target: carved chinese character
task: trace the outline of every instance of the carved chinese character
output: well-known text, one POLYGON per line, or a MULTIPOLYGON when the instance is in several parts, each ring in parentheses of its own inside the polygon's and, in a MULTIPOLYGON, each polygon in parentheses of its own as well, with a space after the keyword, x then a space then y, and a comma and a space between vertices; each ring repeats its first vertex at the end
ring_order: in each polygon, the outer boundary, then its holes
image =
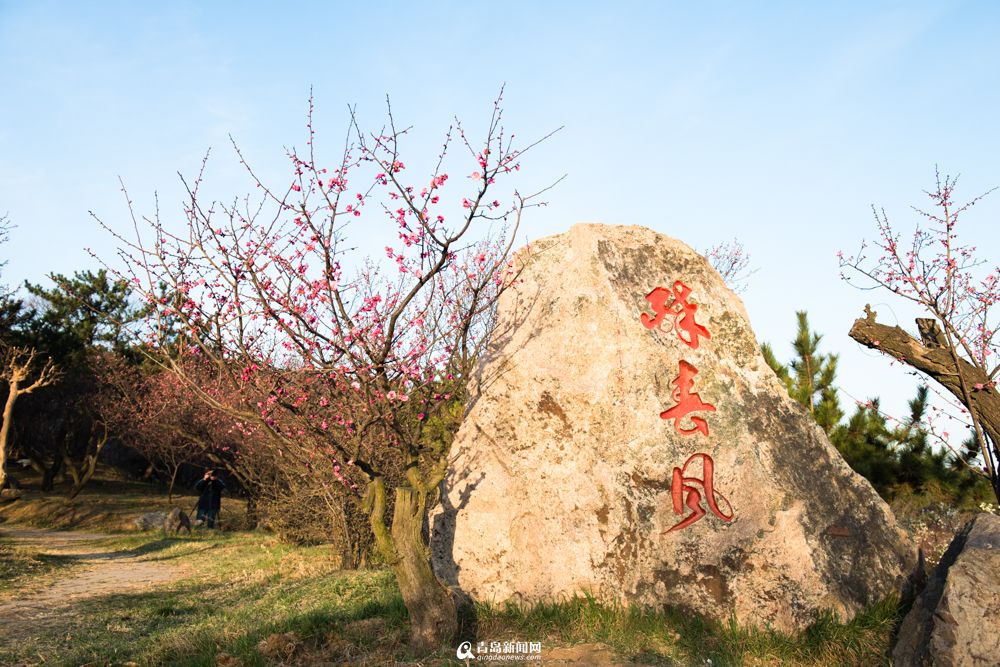
POLYGON ((696 453, 689 457, 681 468, 675 467, 673 473, 671 491, 674 512, 679 515, 684 513, 684 505, 690 510, 690 514, 665 532, 683 529, 701 519, 707 512, 702 505, 703 493, 705 504, 714 515, 726 522, 730 522, 734 517, 733 509, 728 499, 714 489, 713 475, 714 471, 714 461, 708 454, 696 453), (688 474, 688 467, 696 460, 702 461, 702 477, 688 474), (719 507, 718 500, 724 502, 729 512, 725 513, 719 507))
POLYGON ((689 417, 694 427, 687 429, 681 428, 680 420, 691 412, 706 411, 712 412, 716 411, 715 406, 701 400, 699 394, 691 391, 694 383, 694 377, 698 372, 697 367, 682 359, 679 363, 679 376, 672 382, 675 386, 670 396, 677 404, 660 414, 661 418, 668 420, 673 419, 675 429, 683 435, 692 435, 699 432, 707 436, 709 432, 707 421, 703 418, 696 416, 689 417))
POLYGON ((696 322, 695 316, 698 306, 687 301, 692 290, 679 280, 674 283, 672 291, 662 287, 656 287, 645 297, 656 315, 651 316, 646 313, 642 313, 640 318, 644 326, 649 329, 660 328, 667 315, 673 314, 672 327, 679 339, 693 349, 698 349, 700 336, 710 340, 711 336, 708 329, 696 322))

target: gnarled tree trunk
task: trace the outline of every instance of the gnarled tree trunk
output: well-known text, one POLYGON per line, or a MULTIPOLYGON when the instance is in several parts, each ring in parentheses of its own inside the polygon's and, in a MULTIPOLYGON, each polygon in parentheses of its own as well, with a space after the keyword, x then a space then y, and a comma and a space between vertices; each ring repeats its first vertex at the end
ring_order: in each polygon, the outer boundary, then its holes
POLYGON ((378 548, 392 568, 410 617, 410 649, 419 653, 431 653, 455 638, 458 628, 456 605, 450 593, 438 580, 431 567, 429 546, 424 536, 424 524, 427 508, 427 494, 408 487, 398 487, 395 491, 393 518, 390 531, 385 527, 386 494, 382 477, 377 477, 369 483, 365 504, 378 548))
POLYGON ((66 461, 67 467, 71 472, 73 479, 73 486, 68 496, 71 499, 75 498, 94 475, 100 454, 108 439, 108 431, 106 426, 101 424, 101 434, 93 433, 89 442, 88 450, 78 470, 67 454, 66 461))
POLYGON ((51 465, 47 465, 44 459, 40 456, 28 454, 28 458, 31 462, 31 467, 37 472, 42 475, 41 490, 47 492, 52 490, 54 486, 56 478, 62 471, 62 466, 63 462, 61 456, 53 456, 51 465))
POLYGON ((0 369, 0 377, 8 383, 8 396, 4 407, 0 432, 0 489, 6 480, 5 465, 15 402, 22 395, 29 394, 37 389, 54 383, 59 377, 59 371, 50 358, 46 361, 33 381, 29 382, 30 376, 37 371, 34 367, 37 354, 34 349, 14 348, 6 351, 0 369))
POLYGON ((14 405, 18 396, 18 381, 12 380, 9 384, 9 391, 2 415, 2 425, 0 425, 0 488, 3 488, 6 481, 6 470, 8 443, 10 435, 14 405))

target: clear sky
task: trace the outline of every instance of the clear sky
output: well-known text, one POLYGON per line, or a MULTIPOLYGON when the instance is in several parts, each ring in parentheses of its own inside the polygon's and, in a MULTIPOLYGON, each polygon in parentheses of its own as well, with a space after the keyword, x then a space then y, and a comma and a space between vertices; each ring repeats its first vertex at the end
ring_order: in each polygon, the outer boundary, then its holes
MULTIPOLYGON (((506 83, 507 126, 527 138, 567 126, 525 163, 540 185, 568 172, 545 208, 533 212, 522 235, 530 239, 560 232, 579 221, 645 225, 701 248, 739 237, 759 268, 743 297, 759 338, 777 343, 779 357, 789 357, 796 309, 807 309, 828 350, 841 353, 840 385, 854 397, 882 395, 889 410, 902 416, 914 380, 846 337, 852 321, 870 300, 886 321, 912 327, 912 313, 886 295, 860 292, 839 281, 835 251, 851 251, 875 230, 870 204, 882 205, 906 229, 916 220, 907 207, 925 202, 921 190, 933 185, 934 166, 963 175, 959 192, 970 197, 1000 183, 1000 3, 988 2, 413 2, 0 2, 0 208, 18 225, 2 252, 10 260, 3 277, 10 283, 96 266, 83 247, 108 255, 114 246, 87 215, 91 209, 113 225, 126 225, 126 213, 116 178, 124 178, 140 210, 151 211, 154 189, 167 216, 180 214, 178 172, 193 173, 208 146, 214 149, 209 178, 218 195, 245 192, 227 144, 231 133, 265 176, 285 179, 284 146, 302 145, 306 98, 314 87, 321 141, 341 141, 347 104, 357 104, 362 119, 380 123, 387 93, 397 116, 416 128, 415 150, 432 151, 454 113, 474 123, 485 120, 500 84, 506 83)), ((973 209, 960 230, 993 264, 998 260, 1000 194, 973 209)))

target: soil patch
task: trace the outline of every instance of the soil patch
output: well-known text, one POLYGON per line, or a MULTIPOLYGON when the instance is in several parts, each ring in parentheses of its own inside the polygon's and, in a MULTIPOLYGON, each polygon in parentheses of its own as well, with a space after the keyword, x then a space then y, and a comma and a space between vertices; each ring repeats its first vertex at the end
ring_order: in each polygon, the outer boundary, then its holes
POLYGON ((112 536, 104 534, 45 530, 22 528, 2 528, 0 536, 15 546, 47 555, 67 557, 79 560, 79 567, 73 568, 69 574, 39 590, 0 600, 0 644, 15 640, 26 633, 34 634, 43 629, 55 628, 68 623, 75 615, 74 607, 85 600, 113 594, 142 592, 161 584, 183 578, 186 569, 182 563, 152 560, 148 552, 112 551, 101 547, 99 542, 112 536))

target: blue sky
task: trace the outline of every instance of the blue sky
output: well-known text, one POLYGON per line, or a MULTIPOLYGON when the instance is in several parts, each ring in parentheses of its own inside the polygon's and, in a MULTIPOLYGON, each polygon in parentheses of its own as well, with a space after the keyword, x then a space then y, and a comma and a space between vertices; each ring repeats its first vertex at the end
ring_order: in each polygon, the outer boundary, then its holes
MULTIPOLYGON (((759 269, 743 297, 759 337, 777 343, 780 356, 788 357, 796 309, 807 309, 828 350, 841 353, 840 385, 854 397, 882 395, 889 410, 901 415, 914 383, 906 374, 849 340, 846 333, 867 300, 891 323, 912 324, 912 311, 885 295, 859 292, 839 281, 835 251, 850 251, 875 231, 870 204, 881 205, 905 229, 916 220, 908 210, 933 183, 934 165, 963 176, 958 194, 971 197, 999 183, 1000 4, 986 2, 740 3, 734 2, 266 3, 0 2, 0 213, 7 212, 17 226, 2 253, 10 259, 4 277, 9 283, 95 266, 84 246, 108 256, 114 246, 87 216, 90 209, 115 226, 127 223, 117 177, 124 178, 140 210, 150 211, 155 190, 166 216, 180 213, 177 172, 193 173, 208 146, 214 150, 208 178, 214 193, 230 196, 246 190, 227 145, 231 133, 266 178, 285 178, 284 146, 302 145, 306 98, 314 87, 321 141, 341 141, 347 104, 356 104, 363 121, 380 122, 387 93, 398 117, 415 126, 413 152, 430 155, 454 114, 481 126, 501 83, 506 83, 507 126, 528 138, 566 126, 525 163, 537 184, 570 174, 525 224, 525 239, 559 233, 578 221, 645 225, 700 248, 738 237, 759 269)), ((994 196, 969 214, 959 233, 980 246, 982 256, 996 264, 1000 196, 994 196)))

